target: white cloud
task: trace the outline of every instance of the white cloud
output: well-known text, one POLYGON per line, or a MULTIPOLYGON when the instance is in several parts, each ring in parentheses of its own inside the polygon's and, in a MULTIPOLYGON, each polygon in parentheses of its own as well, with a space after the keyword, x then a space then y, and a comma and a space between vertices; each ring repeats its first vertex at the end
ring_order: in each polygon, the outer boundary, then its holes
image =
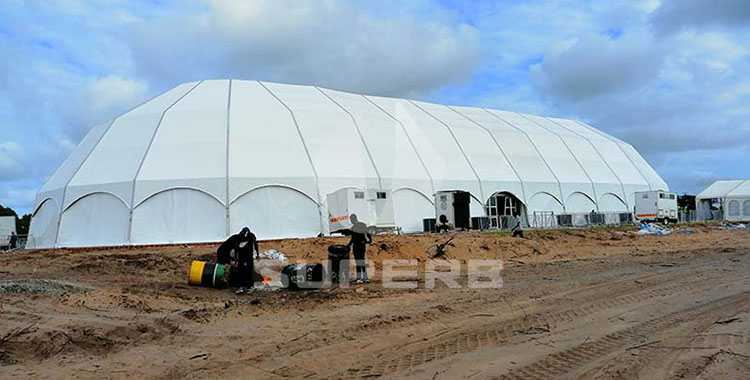
POLYGON ((532 67, 532 78, 542 92, 553 97, 558 101, 575 102, 614 92, 636 89, 646 85, 656 77, 663 56, 656 45, 646 37, 630 35, 614 40, 602 35, 588 35, 570 42, 566 40, 560 48, 554 49, 544 56, 544 61, 532 67))
POLYGON ((158 19, 135 26, 131 41, 139 72, 153 81, 172 84, 188 80, 210 77, 227 77, 311 84, 358 92, 391 95, 402 95, 427 93, 444 85, 464 78, 472 71, 479 57, 476 29, 461 23, 442 23, 395 11, 376 11, 379 5, 341 1, 236 1, 209 1, 205 10, 177 13, 168 19, 158 19))
POLYGON ((24 154, 23 149, 19 143, 12 141, 8 141, 0 143, 0 180, 7 180, 21 175, 22 169, 20 161, 24 154))
POLYGON ((104 122, 117 116, 126 110, 133 107, 148 98, 149 91, 146 83, 138 80, 128 79, 117 76, 108 76, 100 78, 90 79, 83 88, 79 89, 74 95, 69 107, 65 111, 66 120, 73 127, 74 137, 81 137, 95 124, 104 122))

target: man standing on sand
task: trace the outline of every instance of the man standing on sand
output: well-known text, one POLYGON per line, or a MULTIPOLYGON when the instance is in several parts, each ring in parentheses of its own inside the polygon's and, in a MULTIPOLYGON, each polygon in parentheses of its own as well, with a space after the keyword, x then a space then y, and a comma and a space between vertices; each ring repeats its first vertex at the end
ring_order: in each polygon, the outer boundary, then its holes
POLYGON ((350 214, 350 222, 352 223, 352 227, 348 229, 348 232, 351 236, 348 246, 352 248, 356 266, 356 280, 353 282, 357 284, 368 283, 370 282, 367 273, 365 260, 366 250, 366 244, 372 244, 372 236, 369 232, 365 223, 358 221, 357 214, 350 214))
POLYGON ((16 231, 11 231, 11 234, 9 240, 9 249, 11 250, 15 249, 17 245, 18 237, 15 232, 16 231))

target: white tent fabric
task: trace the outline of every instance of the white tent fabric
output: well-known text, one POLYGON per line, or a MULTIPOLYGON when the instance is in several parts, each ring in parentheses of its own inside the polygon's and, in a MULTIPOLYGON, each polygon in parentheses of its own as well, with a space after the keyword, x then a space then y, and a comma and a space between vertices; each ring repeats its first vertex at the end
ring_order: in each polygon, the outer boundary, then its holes
POLYGON ((746 181, 740 180, 720 180, 714 182, 705 189, 696 195, 696 199, 714 199, 723 198, 746 181))
POLYGON ((27 241, 27 247, 30 248, 38 247, 42 248, 53 247, 56 243, 58 223, 60 213, 59 206, 54 198, 47 198, 38 206, 32 216, 32 220, 27 241))
MULTIPOLYGON (((74 175, 71 173, 67 178, 71 181, 65 189, 66 206, 80 197, 93 192, 106 192, 124 200, 129 209, 133 206, 132 202, 134 185, 134 180, 145 156, 160 120, 168 109, 197 85, 197 82, 181 85, 143 104, 115 119, 109 127, 106 133, 96 145, 74 175)), ((50 185, 49 181, 45 187, 50 185)))
POLYGON ((476 175, 461 151, 459 146, 446 125, 421 109, 413 102, 407 100, 377 97, 367 97, 374 103, 398 120, 403 126, 414 146, 416 153, 422 160, 433 181, 434 191, 443 190, 461 190, 468 191, 476 197, 481 197, 480 184, 476 175))
POLYGON ((745 180, 740 184, 726 194, 727 197, 732 198, 750 198, 750 180, 745 180))
POLYGON ((321 231, 317 203, 306 195, 295 189, 274 185, 255 189, 239 197, 232 205, 230 209, 230 231, 238 231, 248 225, 257 235, 267 239, 278 239, 293 236, 315 236, 321 231))
POLYGON ((182 84, 112 120, 92 128, 73 152, 50 177, 37 196, 28 245, 37 248, 204 242, 219 241, 247 225, 262 239, 306 237, 328 232, 326 195, 345 187, 391 189, 396 223, 406 232, 422 230, 422 219, 434 216, 433 193, 442 190, 466 190, 472 194, 471 216, 484 215, 484 206, 493 194, 507 191, 526 205, 527 212, 555 212, 624 211, 632 208, 634 191, 669 188, 631 145, 577 121, 478 108, 446 106, 408 100, 360 95, 314 87, 239 80, 212 80, 182 84))
POLYGON ((226 213, 224 205, 216 198, 201 190, 186 188, 177 188, 159 192, 146 199, 133 210, 130 243, 137 244, 207 242, 215 241, 226 233, 226 213))
POLYGON ((59 245, 68 247, 112 245, 114 241, 121 243, 127 242, 128 228, 129 208, 123 200, 108 193, 93 193, 76 200, 62 215, 58 238, 59 245))

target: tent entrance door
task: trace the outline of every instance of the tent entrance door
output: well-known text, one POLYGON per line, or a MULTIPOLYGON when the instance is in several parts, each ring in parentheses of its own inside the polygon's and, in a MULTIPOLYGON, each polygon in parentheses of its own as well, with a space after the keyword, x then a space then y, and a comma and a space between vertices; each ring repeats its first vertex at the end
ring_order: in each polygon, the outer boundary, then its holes
POLYGON ((486 206, 487 214, 490 219, 490 227, 494 229, 499 229, 506 230, 512 228, 511 224, 513 217, 521 217, 524 221, 525 209, 524 204, 516 197, 513 194, 505 192, 500 192, 494 194, 490 197, 486 206))

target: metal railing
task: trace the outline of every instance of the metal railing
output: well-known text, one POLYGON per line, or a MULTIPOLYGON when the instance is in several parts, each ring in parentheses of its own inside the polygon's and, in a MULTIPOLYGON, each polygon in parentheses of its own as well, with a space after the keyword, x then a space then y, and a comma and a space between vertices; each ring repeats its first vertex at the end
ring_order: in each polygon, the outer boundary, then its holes
POLYGON ((553 211, 535 211, 529 218, 528 223, 528 227, 533 228, 545 229, 546 228, 558 228, 558 221, 553 211))
POLYGON ((566 213, 556 214, 551 211, 546 212, 533 212, 529 219, 528 227, 539 229, 564 228, 586 228, 602 226, 608 226, 629 225, 633 224, 633 214, 626 212, 585 213, 566 213))
POLYGON ((698 220, 696 211, 694 210, 679 210, 678 213, 678 222, 681 223, 686 223, 695 222, 698 220))

